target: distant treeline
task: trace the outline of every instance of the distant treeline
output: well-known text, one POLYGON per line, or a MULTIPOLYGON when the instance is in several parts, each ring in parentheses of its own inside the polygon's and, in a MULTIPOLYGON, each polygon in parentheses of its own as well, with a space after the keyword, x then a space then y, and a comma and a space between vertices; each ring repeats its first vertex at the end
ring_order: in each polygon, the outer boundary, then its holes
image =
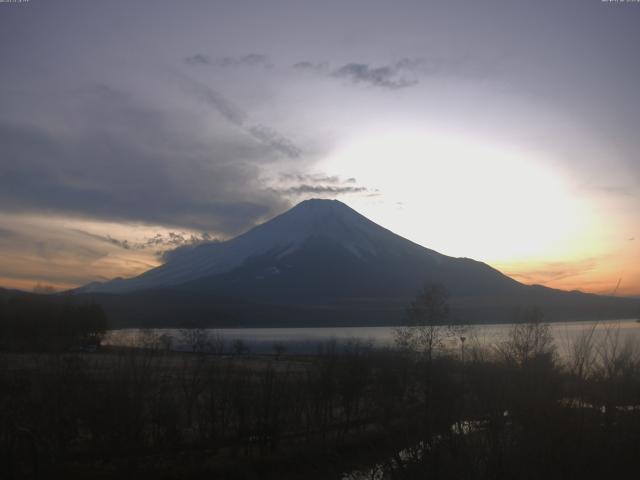
POLYGON ((101 307, 94 304, 74 305, 59 299, 41 295, 19 294, 19 295, 0 297, 0 349, 16 351, 22 350, 43 351, 97 346, 107 328, 107 319, 101 307))
MULTIPOLYGON (((208 292, 191 292, 167 289, 163 290, 148 290, 123 294, 88 293, 69 296, 69 302, 80 303, 92 302, 102 306, 113 328, 183 328, 186 320, 208 328, 264 327, 392 326, 403 324, 406 307, 413 298, 345 298, 332 301, 291 297, 290 302, 254 302, 247 299, 224 297, 208 292)), ((537 305, 544 309, 546 321, 596 320, 634 318, 640 315, 640 303, 635 299, 599 296, 577 292, 564 292, 537 286, 529 286, 525 291, 527 295, 500 296, 492 297, 484 296, 461 298, 452 296, 450 300, 451 313, 449 320, 465 324, 510 323, 517 321, 519 310, 526 305, 537 305)))

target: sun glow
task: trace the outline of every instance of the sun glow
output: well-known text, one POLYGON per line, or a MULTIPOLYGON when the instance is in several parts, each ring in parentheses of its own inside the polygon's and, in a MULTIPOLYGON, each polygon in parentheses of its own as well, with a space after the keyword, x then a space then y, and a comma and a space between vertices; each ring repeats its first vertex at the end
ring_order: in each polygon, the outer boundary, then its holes
POLYGON ((367 132, 335 152, 322 166, 324 170, 348 177, 352 176, 369 189, 369 195, 349 198, 348 203, 370 218, 394 231, 423 245, 453 256, 465 256, 491 262, 531 261, 560 258, 565 261, 593 254, 599 247, 596 233, 600 227, 588 204, 572 193, 570 185, 561 172, 552 168, 552 160, 535 153, 454 136, 405 129, 391 131, 382 129, 367 132))

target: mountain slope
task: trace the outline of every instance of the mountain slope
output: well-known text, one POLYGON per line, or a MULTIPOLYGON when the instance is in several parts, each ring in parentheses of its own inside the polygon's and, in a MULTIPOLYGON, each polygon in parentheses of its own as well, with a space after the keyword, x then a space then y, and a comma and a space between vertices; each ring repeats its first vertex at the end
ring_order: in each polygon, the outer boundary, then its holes
MULTIPOLYGON (((358 288, 359 282, 347 286, 341 274, 353 269, 356 277, 363 273, 362 268, 372 274, 392 274, 393 279, 403 284, 407 275, 415 275, 418 269, 420 276, 434 276, 433 280, 444 279, 458 280, 461 284, 469 282, 465 278, 470 272, 464 268, 473 269, 474 273, 513 286, 514 281, 485 265, 471 260, 448 257, 409 241, 372 222, 340 202, 333 200, 307 200, 281 215, 227 242, 205 244, 192 248, 178 250, 171 255, 167 263, 131 279, 119 279, 102 284, 89 284, 84 291, 119 293, 150 289, 191 285, 203 289, 202 279, 208 278, 223 289, 223 274, 236 273, 233 277, 235 282, 240 281, 238 276, 253 276, 255 280, 264 280, 268 276, 273 283, 281 283, 277 274, 294 272, 317 279, 324 276, 326 281, 343 283, 343 287, 358 288)), ((397 283, 380 278, 386 289, 397 289, 397 283)), ((250 278, 242 278, 246 283, 250 278)), ((354 281, 353 275, 347 275, 354 281)))
POLYGON ((166 263, 135 278, 88 285, 81 292, 81 297, 89 295, 104 306, 111 315, 125 324, 178 324, 194 321, 229 325, 250 324, 270 325, 347 324, 374 324, 399 322, 407 304, 424 283, 441 283, 450 291, 455 314, 462 321, 510 321, 519 306, 537 304, 546 309, 554 319, 585 318, 589 315, 619 316, 631 308, 629 301, 523 285, 483 263, 469 259, 449 257, 411 242, 370 221, 341 202, 328 200, 308 200, 277 217, 227 242, 206 244, 173 252, 166 263))

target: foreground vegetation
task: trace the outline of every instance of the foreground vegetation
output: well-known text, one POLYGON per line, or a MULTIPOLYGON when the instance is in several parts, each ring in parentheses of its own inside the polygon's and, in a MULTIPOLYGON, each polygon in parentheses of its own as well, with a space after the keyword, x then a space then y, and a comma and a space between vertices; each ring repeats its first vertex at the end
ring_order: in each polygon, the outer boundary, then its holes
POLYGON ((419 339, 409 348, 377 350, 355 341, 347 345, 324 344, 313 357, 290 357, 280 351, 277 356, 220 355, 221 340, 193 330, 191 353, 166 352, 160 339, 146 336, 144 348, 125 348, 94 353, 5 353, 0 356, 0 446, 2 478, 197 478, 209 473, 216 478, 343 478, 343 472, 353 472, 345 478, 516 478, 616 478, 633 468, 640 453, 640 362, 633 346, 620 344, 614 332, 596 345, 588 333, 572 346, 572 354, 561 364, 545 325, 534 322, 515 327, 508 342, 488 350, 468 341, 463 362, 459 351, 428 354, 419 339))
POLYGON ((181 344, 189 346, 189 352, 174 352, 168 338, 144 333, 129 347, 98 348, 106 323, 101 310, 95 306, 73 307, 24 298, 0 304, 0 478, 161 478, 263 478, 408 479, 419 478, 460 479, 565 479, 618 478, 632 473, 640 453, 640 358, 635 344, 623 343, 615 326, 596 337, 596 326, 559 352, 539 310, 527 308, 505 342, 489 346, 478 343, 459 327, 446 325, 448 306, 446 290, 428 285, 409 307, 407 317, 409 326, 396 330, 396 348, 376 349, 362 342, 320 344, 316 356, 287 356, 285 345, 274 344, 273 355, 251 356, 241 340, 225 346, 225 339, 198 329, 183 330, 181 344))

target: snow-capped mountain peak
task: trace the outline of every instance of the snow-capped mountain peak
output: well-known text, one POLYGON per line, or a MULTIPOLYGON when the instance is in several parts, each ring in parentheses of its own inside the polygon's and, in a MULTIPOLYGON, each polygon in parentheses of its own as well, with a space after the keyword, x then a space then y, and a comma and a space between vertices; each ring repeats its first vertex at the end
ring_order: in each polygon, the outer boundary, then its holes
POLYGON ((119 279, 89 286, 83 291, 110 292, 120 292, 172 286, 227 272, 239 267, 249 259, 270 253, 279 259, 291 254, 313 239, 320 239, 342 247, 358 258, 374 257, 382 253, 398 255, 417 249, 430 253, 437 263, 440 259, 440 255, 410 242, 369 220, 341 202, 334 200, 312 199, 302 202, 284 213, 226 242, 202 244, 198 246, 175 251, 166 263, 132 279, 119 279))

